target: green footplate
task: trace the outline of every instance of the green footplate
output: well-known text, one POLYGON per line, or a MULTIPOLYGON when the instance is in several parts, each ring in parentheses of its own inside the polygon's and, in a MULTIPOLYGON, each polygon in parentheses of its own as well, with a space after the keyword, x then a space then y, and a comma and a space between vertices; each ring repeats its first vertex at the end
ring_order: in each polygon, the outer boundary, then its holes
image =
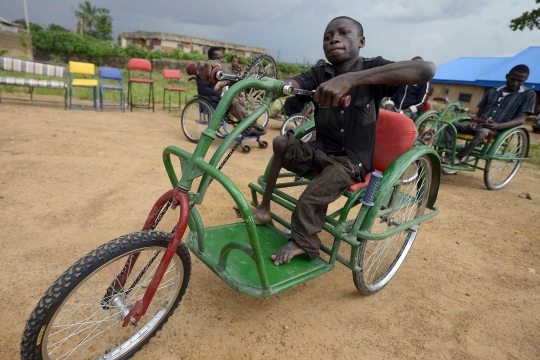
POLYGON ((242 248, 250 252, 251 248, 247 229, 244 222, 229 224, 205 229, 204 238, 204 251, 199 251, 197 232, 193 231, 189 233, 186 242, 191 251, 233 289, 251 296, 264 297, 275 295, 329 271, 333 269, 333 265, 320 258, 311 260, 305 255, 298 256, 292 259, 290 263, 275 266, 269 257, 288 241, 287 236, 277 229, 269 225, 256 227, 258 241, 260 245, 263 260, 259 270, 253 258, 238 248, 242 248), (224 262, 219 266, 220 257, 226 253, 230 250, 224 262), (266 278, 268 286, 262 285, 266 278))

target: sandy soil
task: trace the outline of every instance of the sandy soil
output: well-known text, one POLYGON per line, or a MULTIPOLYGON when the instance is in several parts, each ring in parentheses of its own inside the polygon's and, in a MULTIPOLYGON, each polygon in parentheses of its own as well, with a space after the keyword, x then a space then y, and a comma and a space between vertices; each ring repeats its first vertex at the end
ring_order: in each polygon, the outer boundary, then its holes
MULTIPOLYGON (((140 359, 364 358, 373 359, 540 359, 540 257, 539 236, 540 196, 540 170, 529 165, 521 169, 515 179, 503 190, 492 192, 485 189, 481 171, 443 177, 437 205, 442 209, 440 215, 424 225, 407 259, 391 283, 382 292, 370 297, 361 297, 353 285, 350 271, 339 264, 332 272, 275 297, 264 299, 253 298, 237 293, 220 280, 194 256, 192 277, 184 300, 160 333, 133 358, 140 359), (518 196, 524 191, 530 192, 532 201, 518 196)), ((123 234, 139 230, 155 200, 170 187, 161 159, 162 148, 173 143, 192 152, 194 145, 187 142, 181 131, 179 120, 159 111, 138 110, 132 113, 80 111, 66 111, 57 106, 2 101, 0 107, 0 359, 18 358, 20 339, 26 320, 38 300, 56 278, 75 261, 92 249, 123 234)), ((250 154, 235 154, 224 170, 248 196, 247 184, 261 174, 271 155, 271 149, 262 150, 255 146, 250 154)), ((200 211, 207 226, 236 221, 224 190, 214 182, 200 211)), ((275 136, 281 123, 271 120, 268 140, 275 136)), ((173 219, 166 218, 165 228, 172 227, 173 219)), ((531 134, 533 141, 540 142, 540 136, 531 134)))

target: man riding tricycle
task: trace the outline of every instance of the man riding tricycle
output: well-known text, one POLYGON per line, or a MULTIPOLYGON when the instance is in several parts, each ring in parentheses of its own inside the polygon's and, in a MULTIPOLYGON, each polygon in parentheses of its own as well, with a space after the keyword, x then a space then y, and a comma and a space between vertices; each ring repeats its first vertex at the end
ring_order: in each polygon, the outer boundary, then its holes
MULTIPOLYGON (((163 161, 172 186, 154 204, 141 231, 122 236, 103 245, 83 257, 58 278, 38 303, 26 325, 21 345, 21 355, 23 359, 62 358, 122 359, 132 355, 154 336, 176 309, 186 291, 191 271, 191 261, 188 249, 233 289, 251 296, 264 297, 275 295, 332 270, 337 261, 352 269, 353 281, 360 292, 367 295, 375 293, 386 286, 404 260, 424 222, 439 212, 435 205, 440 181, 440 164, 438 155, 427 146, 415 146, 416 130, 413 123, 402 115, 381 110, 378 121, 380 99, 391 94, 396 85, 426 82, 434 75, 434 65, 428 62, 410 61, 394 63, 381 58, 363 59, 357 53, 365 44, 361 24, 347 17, 339 17, 329 23, 324 33, 323 48, 331 65, 318 67, 285 82, 269 77, 264 63, 259 64, 259 72, 232 85, 222 98, 193 153, 171 145, 164 150, 163 161), (226 152, 267 109, 275 95, 284 96, 288 94, 313 95, 316 106, 316 120, 305 123, 293 131, 273 140, 274 155, 265 172, 251 188, 253 209, 236 185, 220 170, 237 146, 226 152), (266 92, 261 105, 229 133, 209 160, 205 159, 221 120, 234 97, 245 89, 257 89, 266 92), (213 180, 226 188, 243 221, 206 228, 197 208, 213 180), (168 208, 179 208, 178 221, 172 232, 156 231, 156 227, 168 208), (270 211, 271 202, 294 212, 290 222, 270 211), (343 208, 330 214, 326 212, 328 204, 343 195, 347 198, 343 208), (308 185, 298 200, 281 190, 300 185, 308 185), (317 234, 322 229, 335 238, 331 248, 322 245, 317 234), (306 134, 316 128, 316 140, 303 142, 306 134), (274 221, 291 230, 290 236, 276 227, 274 221), (350 246, 349 257, 340 250, 342 243, 350 246), (287 168, 291 173, 279 173, 281 167, 287 168), (259 204, 257 194, 263 195, 259 204)), ((206 80, 221 80, 218 87, 235 78, 218 61, 191 65, 189 70, 206 80)))

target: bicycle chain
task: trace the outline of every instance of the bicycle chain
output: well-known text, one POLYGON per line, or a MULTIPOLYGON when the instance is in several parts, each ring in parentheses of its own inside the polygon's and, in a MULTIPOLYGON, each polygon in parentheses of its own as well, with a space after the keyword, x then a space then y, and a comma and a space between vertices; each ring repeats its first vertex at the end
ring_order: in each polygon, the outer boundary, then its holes
MULTIPOLYGON (((141 271, 130 287, 125 293, 125 297, 127 297, 140 280, 157 257, 161 251, 157 251, 141 271)), ((239 146, 246 135, 246 133, 250 126, 243 132, 233 147, 219 166, 217 170, 221 171, 224 166, 239 146)), ((110 310, 110 306, 108 303, 115 291, 112 284, 107 290, 101 302, 102 307, 106 310, 110 310)), ((169 200, 156 219, 150 230, 154 230, 160 222, 165 214, 168 210, 172 202, 169 200)), ((262 54, 254 58, 247 67, 241 79, 245 79, 248 72, 256 63, 260 59, 270 55, 262 54)), ((115 282, 124 275, 132 261, 134 254, 132 254, 124 267, 118 276, 116 277, 115 282)), ((176 230, 178 223, 171 232, 173 235, 176 230)), ((191 210, 195 205, 193 201, 190 205, 191 210)), ((213 177, 210 179, 209 186, 214 179, 213 177)), ((276 78, 277 76, 277 65, 276 68, 276 78)))

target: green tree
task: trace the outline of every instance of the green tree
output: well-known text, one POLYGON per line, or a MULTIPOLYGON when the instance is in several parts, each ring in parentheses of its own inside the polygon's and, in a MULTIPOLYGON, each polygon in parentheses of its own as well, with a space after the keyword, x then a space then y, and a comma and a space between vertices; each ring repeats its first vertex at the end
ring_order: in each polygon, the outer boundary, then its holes
POLYGON ((98 13, 97 20, 95 26, 95 30, 91 31, 87 34, 95 38, 106 41, 112 41, 112 18, 110 15, 110 10, 103 8, 97 8, 97 15, 98 13))
MULTIPOLYGON (((533 10, 529 12, 525 12, 519 17, 512 19, 509 27, 514 31, 519 30, 521 31, 528 27, 531 30, 535 29, 540 29, 540 8, 533 10)), ((540 3, 540 0, 536 0, 536 4, 540 3)))
POLYGON ((77 26, 78 27, 77 32, 82 35, 92 31, 93 28, 97 20, 98 14, 98 8, 92 5, 88 0, 83 3, 78 5, 79 9, 75 13, 79 20, 77 26))
POLYGON ((47 30, 52 31, 56 31, 69 32, 71 31, 65 28, 60 25, 52 23, 53 24, 51 24, 47 26, 47 30))
POLYGON ((110 10, 105 8, 94 7, 88 0, 83 3, 78 5, 80 9, 75 13, 79 20, 78 21, 78 33, 82 35, 87 35, 102 40, 108 41, 112 40, 112 18, 110 15, 110 10))
MULTIPOLYGON (((31 22, 29 24, 31 33, 44 30, 42 26, 31 22)), ((12 22, 18 24, 24 29, 27 30, 26 23, 25 19, 18 19, 12 22)))

